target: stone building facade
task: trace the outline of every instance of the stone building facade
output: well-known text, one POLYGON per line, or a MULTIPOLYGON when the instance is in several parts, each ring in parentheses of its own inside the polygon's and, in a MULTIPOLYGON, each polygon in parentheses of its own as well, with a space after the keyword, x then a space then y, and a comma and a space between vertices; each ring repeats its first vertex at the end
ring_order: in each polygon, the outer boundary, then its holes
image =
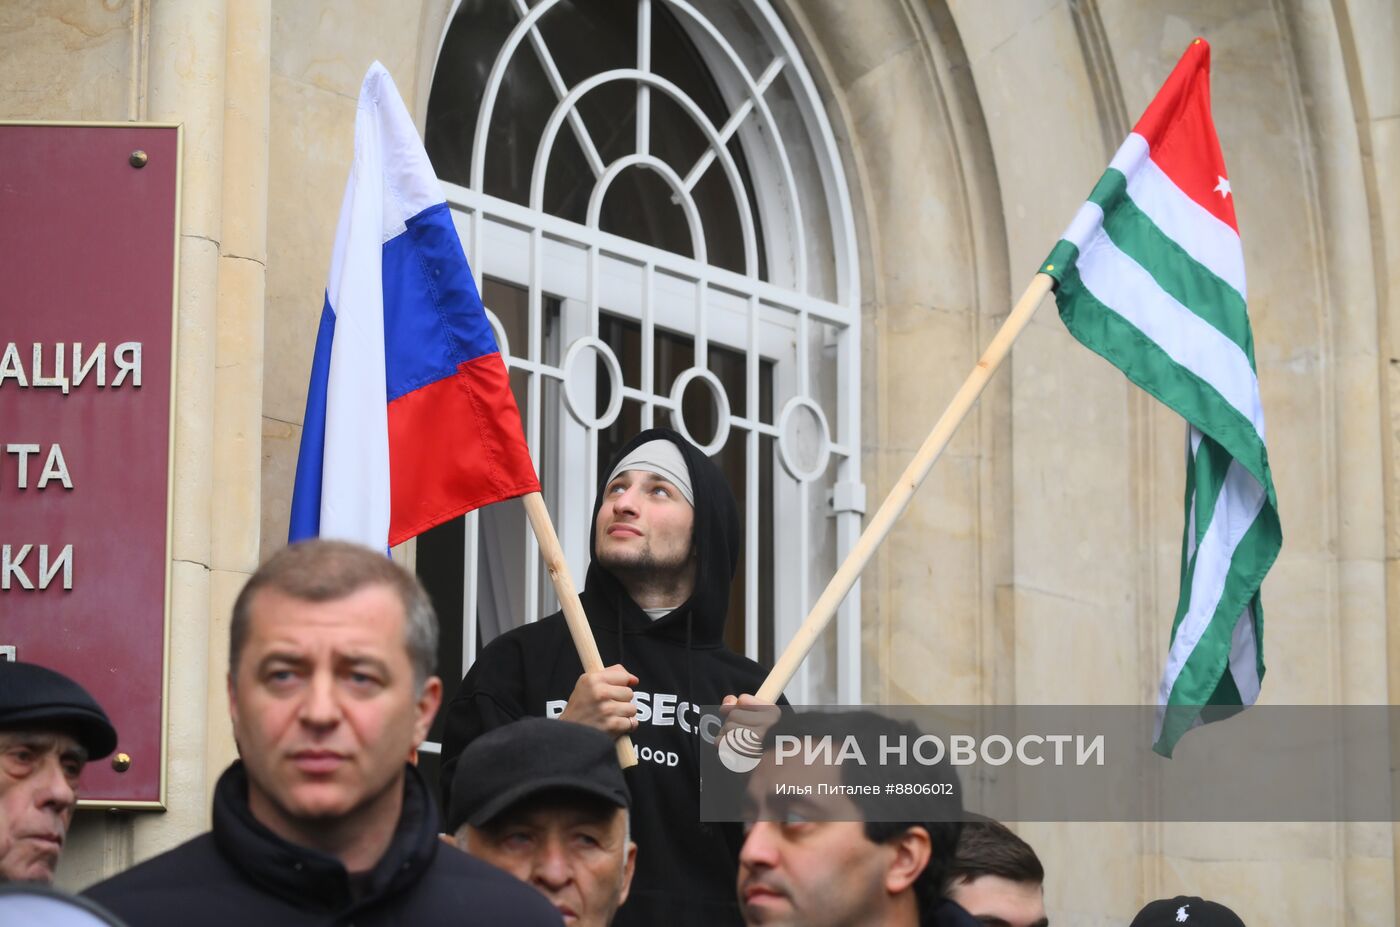
MULTIPOLYGON (((844 388, 860 423, 846 450, 872 508, 894 481, 1182 50, 1196 34, 1212 42, 1214 112, 1238 204, 1259 370, 1286 542, 1267 583, 1267 704, 1390 704, 1400 699, 1400 498, 1396 313, 1400 311, 1400 8, 1388 0, 775 0, 696 3, 719 21, 729 6, 771 13, 809 77, 841 176, 817 184, 849 203, 850 264, 837 240, 824 244, 832 276, 813 291, 854 313, 856 357, 817 360, 860 375, 844 388)), ((175 444, 167 811, 79 815, 61 877, 78 888, 202 831, 213 781, 234 755, 223 684, 228 608, 247 574, 284 540, 311 352, 350 150, 358 84, 372 59, 385 63, 423 129, 453 18, 475 4, 442 0, 15 0, 0 7, 0 120, 178 121, 184 128, 175 444)), ((855 616, 824 646, 827 675, 810 683, 812 696, 895 704, 1151 704, 1175 602, 1183 474, 1181 422, 1072 340, 1047 304, 1040 312, 863 579, 855 616)), ((1146 899, 1184 892, 1227 900, 1251 923, 1394 924, 1397 904, 1396 828, 1390 824, 1133 824, 1022 824, 1047 865, 1046 903, 1056 924, 1122 924, 1146 899)), ((825 495, 803 496, 820 563, 847 542, 821 527, 825 495)))

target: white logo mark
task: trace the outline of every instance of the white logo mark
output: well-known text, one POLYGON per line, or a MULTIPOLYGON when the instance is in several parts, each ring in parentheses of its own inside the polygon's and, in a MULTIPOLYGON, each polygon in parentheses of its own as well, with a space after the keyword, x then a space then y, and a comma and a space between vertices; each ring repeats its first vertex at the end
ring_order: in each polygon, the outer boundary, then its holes
POLYGON ((758 764, 762 755, 762 737, 757 733, 748 727, 733 727, 725 732, 718 743, 718 755, 721 762, 727 769, 740 774, 751 772, 758 764))

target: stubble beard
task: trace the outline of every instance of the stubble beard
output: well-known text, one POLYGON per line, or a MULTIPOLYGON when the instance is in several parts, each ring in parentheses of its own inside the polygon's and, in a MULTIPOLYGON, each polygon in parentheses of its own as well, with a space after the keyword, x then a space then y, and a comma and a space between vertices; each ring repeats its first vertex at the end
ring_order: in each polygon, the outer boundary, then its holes
POLYGON ((641 590, 650 590, 662 593, 671 593, 683 584, 687 566, 690 560, 689 551, 667 558, 657 556, 648 540, 640 549, 627 554, 614 551, 601 552, 598 558, 599 564, 620 580, 634 595, 641 590))

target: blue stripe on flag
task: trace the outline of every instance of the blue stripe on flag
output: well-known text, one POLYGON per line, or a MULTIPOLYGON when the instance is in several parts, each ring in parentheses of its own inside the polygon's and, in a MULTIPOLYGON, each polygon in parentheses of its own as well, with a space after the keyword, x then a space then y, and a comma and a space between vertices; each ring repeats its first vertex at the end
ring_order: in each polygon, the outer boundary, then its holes
POLYGON ((324 303, 314 352, 301 440, 296 469, 289 527, 288 543, 319 536, 327 403, 327 391, 335 326, 335 315, 327 299, 324 303))
POLYGON ((485 313, 446 202, 427 208, 407 221, 405 231, 383 245, 383 279, 387 401, 392 401, 416 389, 455 374, 461 363, 499 350, 485 313))

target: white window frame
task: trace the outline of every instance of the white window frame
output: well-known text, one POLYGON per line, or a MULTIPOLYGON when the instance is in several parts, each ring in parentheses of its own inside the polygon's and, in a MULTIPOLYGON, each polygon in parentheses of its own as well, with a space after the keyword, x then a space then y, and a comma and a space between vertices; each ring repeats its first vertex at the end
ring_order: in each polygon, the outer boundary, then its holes
MULTIPOLYGON (((840 157, 820 96, 793 43, 768 0, 638 0, 638 66, 603 72, 567 88, 536 25, 559 0, 512 0, 520 19, 501 49, 490 74, 476 125, 469 185, 443 184, 477 281, 489 276, 526 289, 529 309, 527 344, 509 344, 499 320, 490 315, 508 365, 528 376, 523 422, 538 470, 544 380, 560 381, 571 400, 551 441, 569 456, 582 453, 587 472, 572 469, 555 484, 556 524, 577 583, 585 575, 592 498, 597 482, 597 428, 607 426, 624 397, 641 401, 643 427, 651 426, 656 408, 678 410, 681 392, 655 393, 652 352, 655 326, 693 336, 696 364, 676 381, 712 378, 704 368, 709 344, 723 345, 746 355, 746 416, 720 414, 720 432, 737 429, 746 435, 745 560, 748 655, 758 652, 759 436, 776 438, 774 570, 774 645, 781 654, 828 578, 858 539, 865 495, 860 473, 859 273, 854 224, 840 157), (535 54, 559 99, 536 152, 529 207, 482 193, 489 128, 505 69, 515 54, 535 54), (650 169, 667 181, 686 214, 695 244, 694 259, 603 232, 597 222, 606 188, 624 169, 650 169), (723 126, 710 125, 697 105, 650 68, 650 25, 654 3, 668 5, 700 50, 732 111, 723 126), (744 237, 746 274, 708 265, 698 211, 688 192, 701 174, 719 168, 734 191, 744 237), (590 90, 610 80, 634 83, 637 95, 637 136, 633 154, 604 165, 574 104, 590 90), (591 420, 594 363, 569 363, 596 351, 615 373, 618 361, 598 337, 600 312, 622 315, 642 326, 641 388, 615 388, 601 423, 591 420), (543 211, 545 168, 554 141, 567 129, 576 137, 597 182, 584 225, 543 211), (650 98, 665 93, 690 114, 711 142, 704 157, 683 174, 648 153, 650 98), (759 279, 754 217, 737 169, 725 146, 737 132, 744 151, 761 219, 769 280, 759 279), (560 299, 564 355, 557 366, 544 360, 543 331, 545 298, 560 299), (816 351, 835 369, 834 435, 812 369, 816 351), (760 358, 772 362, 776 418, 764 423, 758 414, 760 358), (784 80, 787 125, 779 121, 767 97, 784 80), (798 451, 797 425, 816 443, 815 459, 798 451), (808 170, 796 167, 788 151, 804 145, 808 170), (829 518, 834 518, 834 550, 826 541, 829 518), (820 222, 822 246, 807 234, 820 222)), ((859 585, 837 611, 834 665, 819 647, 786 689, 791 701, 861 704, 859 585)), ((463 668, 475 660, 478 544, 477 516, 467 516, 464 574, 463 668)), ((540 617, 540 560, 536 540, 525 532, 525 619, 540 617)), ((438 48, 455 18, 460 0, 455 0, 438 48)))

